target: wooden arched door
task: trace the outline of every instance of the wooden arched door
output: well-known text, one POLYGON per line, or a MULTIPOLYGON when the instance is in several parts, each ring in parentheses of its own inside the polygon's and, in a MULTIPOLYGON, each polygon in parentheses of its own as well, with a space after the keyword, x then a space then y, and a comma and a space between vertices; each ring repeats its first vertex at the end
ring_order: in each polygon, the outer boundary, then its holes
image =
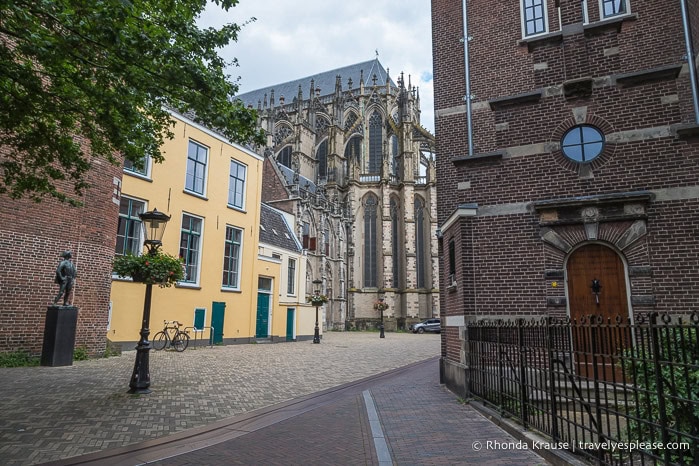
POLYGON ((628 317, 628 299, 624 267, 622 260, 616 252, 610 248, 601 244, 588 244, 574 251, 569 258, 566 269, 567 275, 568 299, 571 319, 578 319, 583 316, 600 315, 605 318, 609 317, 614 318, 618 315, 628 317), (592 289, 593 280, 598 280, 600 287, 599 291, 596 295, 592 289))
POLYGON ((627 337, 622 329, 617 326, 615 320, 617 316, 628 317, 628 297, 624 265, 619 255, 609 247, 596 243, 582 246, 573 252, 569 257, 566 268, 566 277, 570 318, 575 321, 572 334, 578 374, 589 377, 594 377, 593 366, 597 366, 598 377, 608 380, 622 380, 622 375, 619 370, 615 370, 617 360, 614 356, 626 346, 627 337), (584 326, 580 326, 580 318, 599 315, 602 319, 590 325, 589 318, 584 326))

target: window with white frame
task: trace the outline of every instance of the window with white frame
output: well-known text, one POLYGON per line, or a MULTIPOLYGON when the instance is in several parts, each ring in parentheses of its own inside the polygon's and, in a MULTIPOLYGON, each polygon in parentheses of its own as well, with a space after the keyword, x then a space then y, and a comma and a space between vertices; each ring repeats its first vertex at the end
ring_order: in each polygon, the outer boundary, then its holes
POLYGON ((231 160, 229 180, 229 184, 228 205, 241 209, 244 209, 246 166, 234 160, 231 160))
POLYGON ((628 0, 600 0, 600 10, 602 19, 610 18, 610 17, 622 15, 627 14, 629 10, 628 0))
POLYGON ((184 260, 185 276, 182 283, 197 283, 199 277, 201 250, 201 239, 202 233, 203 219, 186 214, 183 214, 182 219, 180 249, 179 256, 184 260))
POLYGON ((522 20, 523 36, 528 37, 540 34, 546 33, 548 29, 547 18, 546 14, 547 10, 546 0, 522 0, 522 20))
POLYGON ((140 254, 141 250, 142 239, 141 235, 142 231, 142 223, 139 214, 145 212, 145 202, 122 196, 120 203, 118 225, 116 250, 116 254, 121 255, 131 254, 136 255, 140 254))
POLYGON ((206 173, 208 158, 208 149, 204 146, 190 140, 188 148, 188 154, 185 187, 186 190, 200 195, 204 195, 205 187, 206 173))
POLYGON ((287 293, 289 295, 294 295, 295 293, 296 266, 296 259, 290 258, 288 260, 288 270, 287 293))
POLYGON ((146 156, 143 156, 139 164, 135 164, 132 161, 125 159, 124 164, 124 171, 128 173, 139 175, 144 177, 148 177, 150 173, 150 157, 146 156))
POLYGON ((242 240, 242 230, 234 227, 226 225, 226 230, 224 252, 223 280, 221 285, 225 288, 239 289, 240 285, 240 275, 242 240))

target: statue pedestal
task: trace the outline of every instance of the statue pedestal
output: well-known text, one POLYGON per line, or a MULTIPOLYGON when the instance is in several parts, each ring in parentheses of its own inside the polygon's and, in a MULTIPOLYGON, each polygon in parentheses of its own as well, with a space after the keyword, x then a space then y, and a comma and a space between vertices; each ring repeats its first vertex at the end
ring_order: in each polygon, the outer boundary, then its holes
POLYGON ((41 366, 67 366, 72 365, 78 314, 78 308, 74 306, 64 306, 50 305, 47 309, 41 358, 41 366))

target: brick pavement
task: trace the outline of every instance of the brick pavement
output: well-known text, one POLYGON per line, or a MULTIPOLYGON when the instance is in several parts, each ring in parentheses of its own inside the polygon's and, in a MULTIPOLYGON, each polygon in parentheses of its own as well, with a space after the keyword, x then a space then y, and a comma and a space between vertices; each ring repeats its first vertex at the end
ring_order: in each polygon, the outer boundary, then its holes
POLYGON ((220 464, 298 464, 379 465, 364 400, 367 395, 374 401, 393 462, 400 465, 463 464, 521 465, 545 464, 543 460, 530 451, 474 451, 473 441, 511 441, 515 440, 446 390, 438 382, 439 336, 430 335, 389 334, 382 341, 376 333, 327 333, 321 345, 307 343, 219 347, 179 353, 159 352, 151 357, 152 394, 140 397, 125 394, 135 355, 132 351, 118 358, 81 362, 67 368, 37 368, 1 369, 3 408, 0 412, 0 457, 6 465, 34 464, 68 457, 61 464, 93 460, 89 464, 137 464, 163 457, 161 465, 220 464), (127 452, 121 462, 109 453, 127 452), (420 360, 411 367, 385 372, 420 360), (74 456, 94 452, 79 459, 74 456))
POLYGON ((239 345, 192 349, 180 353, 165 351, 151 353, 150 366, 153 394, 139 396, 126 394, 136 354, 132 350, 114 358, 75 362, 73 366, 59 367, 0 368, 0 456, 3 465, 30 465, 131 444, 147 439, 154 439, 210 423, 383 372, 440 354, 439 335, 390 334, 381 340, 376 332, 327 332, 319 346, 309 342, 239 345))
POLYGON ((318 407, 311 407, 300 414, 261 427, 200 449, 149 464, 160 466, 182 466, 227 464, 238 465, 380 465, 372 442, 365 401, 367 392, 374 402, 391 457, 391 463, 400 466, 421 465, 463 465, 476 464, 504 466, 542 465, 547 463, 531 451, 474 449, 473 442, 497 441, 503 443, 517 441, 469 406, 460 404, 455 396, 438 383, 438 359, 434 358, 388 376, 371 379, 360 385, 338 390, 333 401, 311 399, 311 404, 318 401, 318 407))

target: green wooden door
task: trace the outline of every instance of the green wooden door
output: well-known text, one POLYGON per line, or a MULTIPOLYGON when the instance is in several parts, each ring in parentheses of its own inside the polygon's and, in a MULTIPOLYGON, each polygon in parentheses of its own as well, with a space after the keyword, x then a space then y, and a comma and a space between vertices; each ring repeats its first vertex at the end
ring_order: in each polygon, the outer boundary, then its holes
POLYGON ((213 302, 212 307, 211 326, 213 329, 213 343, 218 344, 223 342, 223 333, 225 310, 226 302, 213 302))
POLYGON ((287 313, 286 334, 286 341, 293 341, 294 337, 295 317, 295 309, 287 309, 287 313))
POLYGON ((269 335, 268 331, 269 323, 270 295, 265 293, 258 293, 257 306, 256 333, 256 338, 267 338, 269 335))

